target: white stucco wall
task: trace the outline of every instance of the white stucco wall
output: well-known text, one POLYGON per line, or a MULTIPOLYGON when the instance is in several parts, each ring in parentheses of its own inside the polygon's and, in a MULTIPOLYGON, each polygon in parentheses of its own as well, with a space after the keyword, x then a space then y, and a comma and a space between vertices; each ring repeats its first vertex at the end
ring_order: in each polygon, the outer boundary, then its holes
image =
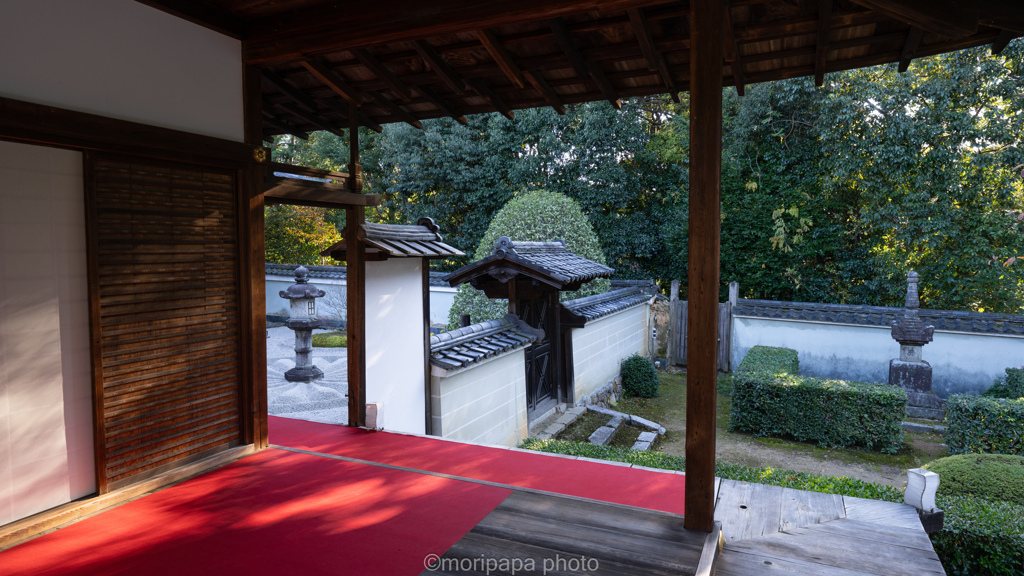
POLYGON ((646 355, 650 330, 648 326, 648 305, 644 304, 615 313, 589 322, 585 327, 573 329, 572 334, 574 378, 574 399, 578 403, 619 375, 621 361, 633 354, 646 355))
POLYGON ((450 310, 453 305, 457 289, 435 286, 430 287, 430 321, 432 325, 447 325, 450 310))
POLYGON ((85 239, 85 215, 81 153, 0 141, 0 526, 95 492, 85 239))
POLYGON ((3 2, 0 12, 0 96, 237 141, 243 141, 241 42, 131 0, 18 0, 3 2))
MULTIPOLYGON (((801 375, 884 383, 888 381, 889 360, 899 357, 899 344, 891 338, 889 327, 854 325, 733 316, 731 357, 733 366, 737 367, 748 350, 755 345, 784 347, 798 350, 801 375)), ((1004 374, 1005 367, 1024 365, 1024 337, 942 331, 935 331, 933 342, 923 347, 923 359, 931 364, 933 371, 933 391, 942 398, 954 393, 978 393, 990 386, 995 378, 1004 374)))
POLYGON ((383 403, 383 423, 386 430, 423 434, 425 430, 425 395, 423 309, 421 258, 397 258, 381 262, 366 262, 366 325, 367 403, 383 403))
POLYGON ((528 437, 526 402, 525 352, 521 349, 493 358, 447 377, 431 376, 432 414, 434 433, 446 438, 475 443, 515 446, 528 437))

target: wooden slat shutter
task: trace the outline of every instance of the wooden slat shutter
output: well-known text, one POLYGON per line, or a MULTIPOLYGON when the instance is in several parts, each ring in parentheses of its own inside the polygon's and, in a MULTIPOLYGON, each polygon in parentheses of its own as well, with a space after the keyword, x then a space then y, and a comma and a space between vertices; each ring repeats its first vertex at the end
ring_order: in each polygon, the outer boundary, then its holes
POLYGON ((94 298, 98 296, 98 322, 93 312, 94 347, 98 340, 100 352, 93 351, 95 379, 104 422, 101 453, 105 452, 105 487, 114 488, 204 454, 240 443, 239 265, 235 172, 198 166, 162 164, 154 161, 90 155, 87 166, 93 219, 94 267, 94 298))

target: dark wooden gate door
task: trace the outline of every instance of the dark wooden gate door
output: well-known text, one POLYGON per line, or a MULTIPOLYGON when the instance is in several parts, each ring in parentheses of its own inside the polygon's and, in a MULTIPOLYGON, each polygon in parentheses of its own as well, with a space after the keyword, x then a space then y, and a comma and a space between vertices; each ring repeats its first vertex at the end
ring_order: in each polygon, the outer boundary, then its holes
POLYGON ((529 417, 532 421, 533 415, 541 415, 557 403, 557 371, 554 366, 553 358, 554 326, 553 317, 554 313, 551 297, 534 300, 520 300, 519 305, 520 316, 530 326, 544 330, 545 336, 526 350, 527 405, 529 417))

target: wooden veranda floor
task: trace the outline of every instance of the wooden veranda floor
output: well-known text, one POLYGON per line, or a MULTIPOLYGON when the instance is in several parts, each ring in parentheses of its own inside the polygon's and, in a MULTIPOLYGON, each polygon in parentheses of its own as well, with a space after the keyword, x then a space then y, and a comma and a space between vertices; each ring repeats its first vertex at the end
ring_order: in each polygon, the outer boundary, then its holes
MULTIPOLYGON (((250 576, 279 576, 283 574, 377 574, 383 576, 427 574, 708 575, 717 537, 683 529, 683 474, 601 461, 276 418, 272 418, 271 439, 274 447, 185 482, 96 515, 0 553, 0 574, 246 574, 250 576)), ((717 482, 716 518, 727 541, 716 566, 718 575, 813 574, 838 576, 944 574, 912 507, 724 480, 717 482)))
POLYGON ((914 508, 903 504, 788 489, 758 484, 724 480, 720 483, 715 518, 722 523, 726 544, 718 562, 718 576, 797 575, 844 576, 865 576, 946 575, 914 508))

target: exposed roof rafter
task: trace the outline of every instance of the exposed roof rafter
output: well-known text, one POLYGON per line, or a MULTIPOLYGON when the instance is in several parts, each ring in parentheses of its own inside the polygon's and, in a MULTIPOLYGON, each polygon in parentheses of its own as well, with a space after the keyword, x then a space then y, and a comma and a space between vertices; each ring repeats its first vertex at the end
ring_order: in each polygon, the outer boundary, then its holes
POLYGON ((548 19, 548 23, 560 47, 565 54, 580 80, 585 80, 589 77, 593 79, 602 93, 614 108, 621 109, 621 100, 617 91, 608 79, 598 63, 591 63, 586 60, 571 37, 569 30, 564 21, 560 18, 548 19))
POLYGON ((483 29, 475 31, 480 41, 511 82, 519 88, 524 88, 526 84, 526 80, 523 76, 522 72, 512 56, 507 49, 500 41, 494 33, 489 30, 483 29))
POLYGON ((831 27, 833 0, 818 0, 818 29, 815 59, 815 86, 823 86, 828 51, 831 27))
POLYGON ((741 96, 745 96, 745 82, 743 68, 743 60, 739 52, 738 43, 732 19, 730 2, 726 1, 723 7, 723 28, 724 36, 722 44, 724 52, 725 60, 730 66, 737 95, 741 96))
POLYGON ((526 71, 524 74, 530 82, 541 94, 552 108, 560 115, 565 115, 565 106, 558 94, 550 85, 546 80, 540 71, 526 71))
POLYGON ((898 71, 902 73, 907 71, 912 60, 924 35, 924 31, 915 27, 911 27, 908 32, 902 51, 900 60, 898 66, 898 71))
POLYGON ((648 18, 641 8, 632 8, 627 10, 632 28, 651 71, 658 71, 664 83, 674 102, 679 103, 679 91, 669 69, 663 54, 658 51, 648 18))

